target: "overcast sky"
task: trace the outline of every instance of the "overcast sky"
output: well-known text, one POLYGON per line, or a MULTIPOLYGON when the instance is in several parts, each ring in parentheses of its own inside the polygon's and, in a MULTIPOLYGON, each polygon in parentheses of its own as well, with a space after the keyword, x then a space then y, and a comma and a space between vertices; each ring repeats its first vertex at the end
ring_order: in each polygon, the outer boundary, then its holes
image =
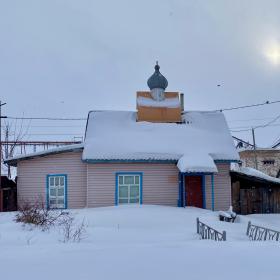
MULTIPOLYGON (((262 0, 210 0, 140 0, 97 1, 89 0, 6 0, 0 0, 0 92, 2 101, 8 103, 3 109, 3 113, 10 116, 73 117, 86 117, 89 110, 100 109, 135 110, 135 91, 140 90, 147 90, 146 79, 152 74, 155 61, 159 61, 161 71, 169 81, 168 90, 185 92, 185 110, 209 110, 262 102, 268 100, 280 100, 280 0, 262 0)), ((31 121, 28 139, 60 139, 71 140, 74 135, 83 135, 84 122, 53 122, 31 121), (50 133, 65 134, 70 135, 37 135, 50 133)), ((280 102, 278 104, 225 113, 230 127, 234 130, 242 130, 254 125, 265 124, 280 114, 280 102)), ((262 146, 270 146, 280 135, 280 119, 273 126, 256 130, 257 145, 262 146)), ((232 133, 247 140, 251 140, 250 131, 232 133)))

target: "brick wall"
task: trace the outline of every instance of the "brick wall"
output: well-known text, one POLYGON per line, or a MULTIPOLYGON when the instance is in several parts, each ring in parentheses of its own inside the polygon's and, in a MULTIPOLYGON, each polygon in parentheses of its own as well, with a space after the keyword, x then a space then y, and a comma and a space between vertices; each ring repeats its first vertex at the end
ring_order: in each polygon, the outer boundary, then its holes
MULTIPOLYGON (((267 174, 268 175, 275 177, 279 174, 280 166, 280 150, 274 150, 270 149, 268 150, 256 150, 257 161, 258 165, 258 170, 263 172, 267 174), (275 163, 271 164, 265 164, 264 161, 272 161, 275 163)), ((247 150, 249 151, 243 151, 239 153, 242 162, 242 166, 255 168, 255 151, 251 150, 247 150)))

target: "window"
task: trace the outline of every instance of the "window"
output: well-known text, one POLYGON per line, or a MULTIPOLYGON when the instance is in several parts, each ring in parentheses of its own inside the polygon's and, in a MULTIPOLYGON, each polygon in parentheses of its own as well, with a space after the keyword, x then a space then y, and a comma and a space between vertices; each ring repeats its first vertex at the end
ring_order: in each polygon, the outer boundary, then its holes
POLYGON ((141 175, 139 174, 118 174, 117 177, 117 194, 118 198, 116 200, 116 204, 124 204, 141 203, 141 175))
POLYGON ((48 175, 47 178, 47 203, 49 208, 66 208, 66 175, 48 175))
POLYGON ((276 160, 263 160, 263 164, 266 165, 274 165, 275 161, 276 160))

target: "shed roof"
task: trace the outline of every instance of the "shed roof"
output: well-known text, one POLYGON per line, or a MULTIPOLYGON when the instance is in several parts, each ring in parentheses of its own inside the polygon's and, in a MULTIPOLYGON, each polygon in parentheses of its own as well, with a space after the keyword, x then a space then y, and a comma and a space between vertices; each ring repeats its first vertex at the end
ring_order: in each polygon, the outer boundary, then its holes
POLYGON ((61 146, 56 148, 46 150, 42 151, 38 151, 38 152, 21 155, 19 155, 9 158, 8 158, 3 162, 13 166, 17 166, 18 161, 22 160, 26 160, 31 159, 38 157, 42 157, 53 154, 57 154, 66 152, 70 152, 80 150, 82 150, 84 145, 82 142, 81 144, 77 144, 61 146))
POLYGON ((245 176, 243 177, 248 177, 263 181, 274 183, 280 185, 280 178, 276 178, 268 175, 260 171, 253 168, 247 167, 241 167, 236 164, 232 164, 231 167, 231 171, 232 173, 236 173, 245 176))

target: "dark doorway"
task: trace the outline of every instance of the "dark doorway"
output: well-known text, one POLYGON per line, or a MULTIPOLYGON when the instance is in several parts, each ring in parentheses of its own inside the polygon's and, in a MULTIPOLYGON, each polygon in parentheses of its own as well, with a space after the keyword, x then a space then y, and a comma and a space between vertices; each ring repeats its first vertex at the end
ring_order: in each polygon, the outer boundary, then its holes
POLYGON ((186 198, 185 196, 186 206, 192 206, 196 207, 203 208, 203 199, 202 180, 202 176, 185 176, 185 192, 186 198))

